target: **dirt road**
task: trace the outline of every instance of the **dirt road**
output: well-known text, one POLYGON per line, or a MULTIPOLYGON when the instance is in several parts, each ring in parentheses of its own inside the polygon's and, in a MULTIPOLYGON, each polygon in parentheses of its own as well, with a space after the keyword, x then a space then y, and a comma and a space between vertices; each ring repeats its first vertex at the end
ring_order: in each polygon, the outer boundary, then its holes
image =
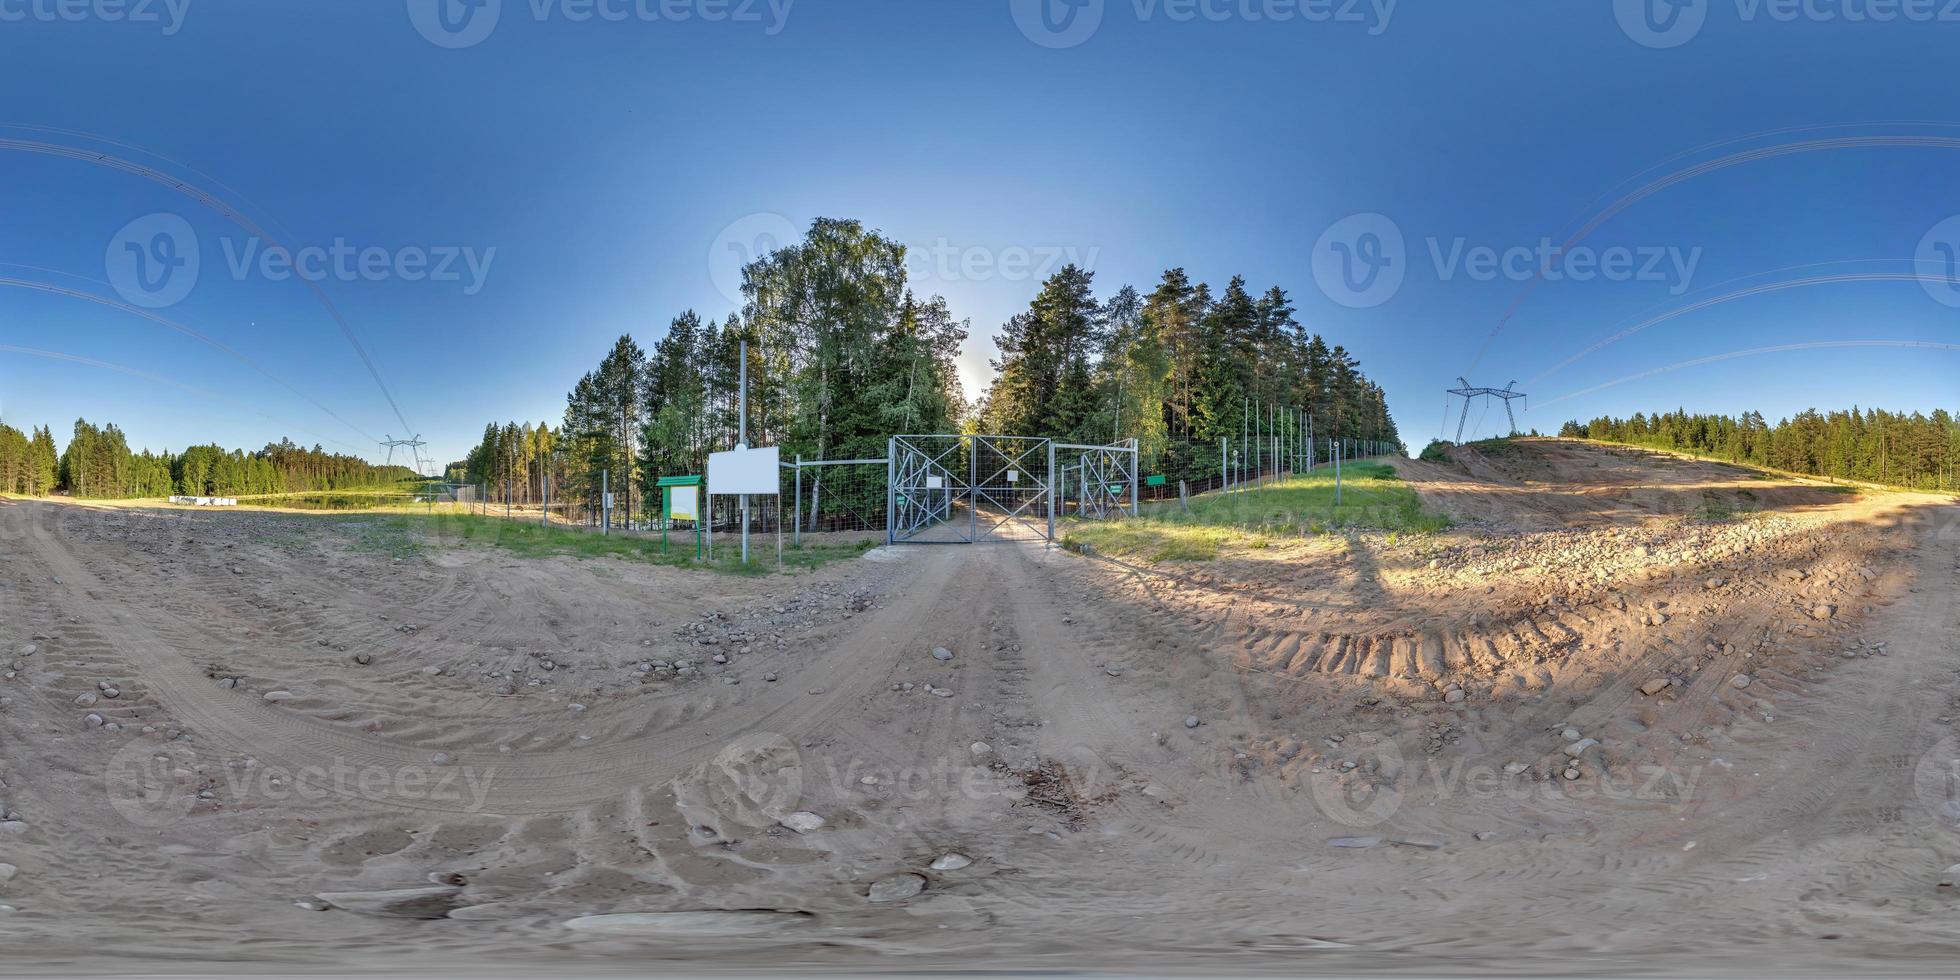
POLYGON ((0 502, 0 736, 0 861, 18 869, 0 888, 8 971, 220 963, 244 970, 316 965, 468 972, 599 969, 613 956, 747 966, 1285 971, 1566 967, 1583 952, 1607 969, 1763 969, 1948 963, 1960 934, 1940 871, 1960 859, 1953 767, 1960 758, 1960 507, 1927 497, 1839 493, 1705 465, 1564 444, 1524 443, 1514 456, 1406 467, 1420 493, 1466 521, 1438 537, 1320 536, 1191 565, 1131 566, 1022 545, 894 549, 799 576, 741 580, 609 560, 515 559, 495 549, 400 539, 385 521, 86 508, 57 503, 0 502), (434 919, 390 915, 339 893, 433 887, 434 919), (580 918, 708 910, 723 917, 580 918))

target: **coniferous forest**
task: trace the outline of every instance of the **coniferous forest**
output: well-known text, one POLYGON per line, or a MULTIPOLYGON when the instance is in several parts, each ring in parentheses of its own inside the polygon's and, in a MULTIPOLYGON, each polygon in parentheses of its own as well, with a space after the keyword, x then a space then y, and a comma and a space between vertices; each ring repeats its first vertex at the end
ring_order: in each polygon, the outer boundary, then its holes
POLYGON ((239 496, 305 491, 387 487, 416 477, 411 468, 378 466, 355 456, 327 453, 318 446, 306 449, 287 439, 255 452, 228 450, 214 445, 192 446, 181 453, 132 451, 122 431, 113 424, 100 427, 78 419, 66 446, 57 454, 51 431, 43 426, 28 434, 0 424, 0 493, 35 495, 63 492, 76 497, 102 499, 163 497, 177 494, 239 496))
POLYGON ((626 335, 570 390, 562 425, 491 424, 481 443, 449 471, 451 479, 509 489, 515 503, 534 503, 549 484, 553 500, 593 498, 605 473, 629 520, 660 476, 702 473, 709 453, 730 448, 738 441, 741 343, 748 342, 748 441, 817 461, 884 457, 891 435, 975 431, 1100 444, 1138 438, 1146 467, 1176 478, 1216 475, 1220 440, 1273 430, 1277 419, 1311 412, 1318 436, 1398 442, 1383 394, 1347 352, 1304 330, 1278 286, 1254 298, 1237 277, 1219 295, 1173 268, 1147 296, 1126 285, 1098 301, 1092 273, 1070 264, 1043 282, 1027 309, 1001 327, 996 382, 969 405, 953 363, 971 328, 939 297, 919 298, 907 282, 904 246, 851 220, 819 219, 803 240, 768 254, 744 269, 743 307, 719 321, 684 311, 649 351, 626 335))
POLYGON ((1593 439, 1690 453, 1815 476, 1929 490, 1960 490, 1960 423, 1945 409, 1913 414, 1855 409, 1825 413, 1809 410, 1770 426, 1759 411, 1740 416, 1689 414, 1682 410, 1649 416, 1640 412, 1627 419, 1604 417, 1587 422, 1569 421, 1562 426, 1560 436, 1593 439))

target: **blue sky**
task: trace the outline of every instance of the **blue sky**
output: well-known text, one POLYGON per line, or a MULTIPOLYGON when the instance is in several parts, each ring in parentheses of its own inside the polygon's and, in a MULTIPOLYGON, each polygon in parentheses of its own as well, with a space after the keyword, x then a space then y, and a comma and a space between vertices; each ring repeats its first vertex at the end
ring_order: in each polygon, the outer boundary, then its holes
POLYGON ((493 29, 442 34, 433 0, 301 4, 260 0, 143 0, 137 17, 111 17, 127 0, 0 0, 0 218, 0 277, 170 304, 153 311, 210 342, 130 312, 18 285, 0 285, 0 345, 56 352, 125 368, 0 351, 0 415, 14 425, 114 420, 142 447, 257 446, 282 435, 374 456, 373 439, 415 428, 442 462, 460 457, 490 419, 559 420, 566 391, 623 331, 650 345, 680 310, 725 316, 734 255, 817 216, 855 217, 916 248, 915 288, 943 294, 974 329, 962 373, 977 395, 996 330, 1062 260, 1089 265, 1104 296, 1126 282, 1147 291, 1170 265, 1220 286, 1233 274, 1291 291, 1303 322, 1360 357, 1415 447, 1445 428, 1443 391, 1462 373, 1479 386, 1516 381, 1534 397, 1525 425, 1655 408, 1786 413, 1859 404, 1924 410, 1960 405, 1960 352, 1926 347, 1821 347, 1693 365, 1554 401, 1643 372, 1730 351, 1846 341, 1960 342, 1960 291, 1896 279, 1959 249, 1960 131, 1952 63, 1960 30, 1939 8, 1872 0, 1702 0, 1669 30, 1650 34, 1633 1, 1106 0, 1042 22, 1035 1, 602 0, 616 18, 580 17, 582 0, 502 0, 493 29), (1857 146, 1780 153, 1669 183, 1615 211, 1567 254, 1583 263, 1630 263, 1610 280, 1531 282, 1528 268, 1473 274, 1472 256, 1561 242, 1628 190, 1733 152, 1845 137, 1885 137, 1857 146), (264 250, 227 208, 291 246, 351 250, 318 286, 239 262, 264 250), (1547 370, 1633 322, 1758 283, 1868 273, 1894 276, 1747 295, 1658 323, 1549 374, 1547 370), (161 228, 187 228, 199 273, 184 296, 142 292, 171 254, 155 251, 161 228), (1399 235, 1393 292, 1355 293, 1369 266, 1338 263, 1399 235), (51 152, 66 147, 113 154, 212 193, 212 207, 145 176, 51 152), (320 296, 327 296, 396 396, 394 412, 320 296))

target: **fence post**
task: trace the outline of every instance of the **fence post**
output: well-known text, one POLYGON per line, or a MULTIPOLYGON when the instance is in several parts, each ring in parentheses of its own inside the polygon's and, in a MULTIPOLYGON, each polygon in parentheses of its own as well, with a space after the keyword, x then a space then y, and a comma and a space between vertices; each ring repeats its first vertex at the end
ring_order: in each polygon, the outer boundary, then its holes
POLYGON ((800 548, 801 523, 801 474, 803 466, 802 455, 796 454, 795 461, 794 494, 795 492, 794 515, 796 526, 793 536, 793 543, 794 547, 800 548))
POLYGON ((602 536, 608 536, 610 532, 611 500, 609 485, 609 470, 604 470, 602 475, 601 519, 602 529, 602 536))
POLYGON ((1054 543, 1056 531, 1057 498, 1056 452, 1054 443, 1051 439, 1047 446, 1048 515, 1048 542, 1051 547, 1054 543))
POLYGON ((896 489, 895 482, 896 450, 896 437, 888 438, 887 467, 887 545, 895 544, 895 520, 894 513, 896 489))
POLYGON ((1131 517, 1140 516, 1139 492, 1138 484, 1140 479, 1140 440, 1133 437, 1130 441, 1131 447, 1131 469, 1129 482, 1131 493, 1131 517))
POLYGON ((1336 480, 1336 491, 1334 505, 1337 509, 1341 504, 1342 489, 1341 472, 1341 465, 1344 446, 1344 440, 1338 441, 1334 453, 1334 464, 1336 480))
POLYGON ((1188 484, 1186 480, 1180 478, 1179 486, 1180 511, 1188 513, 1188 484))

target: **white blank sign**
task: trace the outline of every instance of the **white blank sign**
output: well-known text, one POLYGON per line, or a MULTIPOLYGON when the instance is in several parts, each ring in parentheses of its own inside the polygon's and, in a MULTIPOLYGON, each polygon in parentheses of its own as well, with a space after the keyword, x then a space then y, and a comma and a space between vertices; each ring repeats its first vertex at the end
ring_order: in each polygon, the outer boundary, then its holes
POLYGON ((708 468, 708 492, 712 495, 728 495, 751 494, 774 495, 780 492, 780 453, 777 447, 755 448, 738 448, 734 450, 710 454, 708 468))
POLYGON ((697 506, 698 488, 693 486, 678 486, 669 488, 670 500, 669 515, 671 519, 694 521, 699 519, 699 511, 697 506))

